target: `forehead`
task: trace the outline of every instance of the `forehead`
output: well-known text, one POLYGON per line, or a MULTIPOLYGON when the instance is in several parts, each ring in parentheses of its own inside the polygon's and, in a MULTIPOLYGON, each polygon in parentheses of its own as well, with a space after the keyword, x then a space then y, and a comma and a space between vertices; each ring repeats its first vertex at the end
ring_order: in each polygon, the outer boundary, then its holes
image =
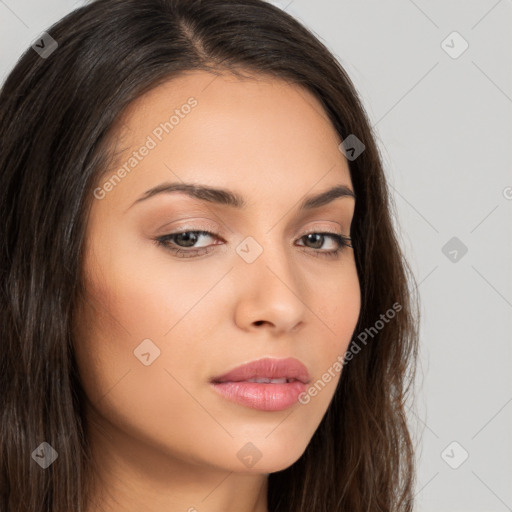
POLYGON ((120 117, 115 130, 115 164, 103 175, 107 177, 118 167, 134 159, 134 152, 151 141, 152 151, 146 151, 129 173, 130 186, 116 187, 116 192, 122 188, 128 200, 163 181, 194 181, 223 187, 236 185, 265 194, 276 192, 275 187, 284 187, 291 192, 312 188, 318 180, 327 179, 322 185, 342 182, 351 187, 348 163, 338 148, 341 139, 328 118, 320 102, 313 94, 301 87, 283 80, 261 75, 243 78, 229 74, 216 75, 203 71, 186 72, 156 87, 133 102, 120 117))
POLYGON ((117 124, 116 136, 128 151, 137 144, 142 134, 158 134, 164 130, 166 144, 171 145, 188 132, 194 130, 196 137, 204 135, 202 143, 206 145, 214 134, 222 135, 223 130, 237 136, 233 143, 243 141, 245 135, 257 141, 270 137, 277 141, 301 136, 301 145, 308 139, 312 147, 321 141, 337 145, 339 137, 319 100, 310 92, 301 86, 267 75, 259 75, 243 78, 227 73, 217 75, 204 71, 188 71, 154 88, 130 104, 121 115, 117 124), (192 101, 195 105, 192 109, 188 106, 192 101), (171 131, 165 130, 165 123, 171 131))

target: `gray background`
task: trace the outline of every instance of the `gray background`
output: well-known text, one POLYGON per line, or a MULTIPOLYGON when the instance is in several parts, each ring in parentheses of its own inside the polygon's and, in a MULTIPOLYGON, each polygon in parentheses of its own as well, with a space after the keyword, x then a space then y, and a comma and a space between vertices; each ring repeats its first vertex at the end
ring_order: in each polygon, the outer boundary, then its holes
MULTIPOLYGON (((423 512, 466 511, 512 511, 512 350, 510 340, 512 329, 512 151, 512 4, 511 0, 461 1, 390 0, 384 1, 285 0, 273 2, 306 24, 334 53, 350 75, 360 93, 377 136, 396 207, 396 224, 417 280, 422 303, 421 354, 416 404, 408 412, 418 445, 417 510, 423 512), (469 46, 461 55, 465 40, 469 46)), ((0 0, 0 70, 2 82, 25 48, 50 25, 82 3, 61 0, 0 0)))

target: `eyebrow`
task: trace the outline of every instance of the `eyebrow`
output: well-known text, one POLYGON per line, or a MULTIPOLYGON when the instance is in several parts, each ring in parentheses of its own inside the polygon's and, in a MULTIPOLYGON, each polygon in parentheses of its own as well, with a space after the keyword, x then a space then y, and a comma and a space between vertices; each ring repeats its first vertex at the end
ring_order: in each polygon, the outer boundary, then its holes
MULTIPOLYGON (((148 190, 129 207, 130 208, 136 204, 162 193, 183 192, 193 198, 208 202, 240 209, 246 208, 247 204, 243 197, 236 193, 226 189, 211 187, 203 185, 186 183, 163 183, 148 190)), ((299 205, 299 210, 309 210, 323 206, 339 198, 348 197, 356 198, 355 194, 348 186, 340 184, 320 193, 306 197, 299 205)))

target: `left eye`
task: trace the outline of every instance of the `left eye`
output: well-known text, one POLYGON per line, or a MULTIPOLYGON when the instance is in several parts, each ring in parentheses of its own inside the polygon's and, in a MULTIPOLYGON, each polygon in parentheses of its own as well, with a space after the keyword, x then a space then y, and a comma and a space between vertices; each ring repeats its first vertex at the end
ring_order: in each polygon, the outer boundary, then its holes
MULTIPOLYGON (((194 248, 200 237, 220 238, 214 233, 201 230, 191 231, 178 232, 160 236, 153 241, 159 246, 163 246, 174 254, 180 257, 193 257, 199 255, 206 254, 212 251, 214 246, 220 244, 215 244, 194 248), (192 247, 192 249, 185 249, 192 247)), ((310 249, 318 255, 322 255, 335 257, 346 247, 352 247, 350 238, 338 233, 320 232, 312 232, 302 236, 299 240, 304 240, 317 246, 310 249), (318 245, 323 246, 326 238, 336 241, 337 248, 330 250, 323 250, 319 251, 318 245)))

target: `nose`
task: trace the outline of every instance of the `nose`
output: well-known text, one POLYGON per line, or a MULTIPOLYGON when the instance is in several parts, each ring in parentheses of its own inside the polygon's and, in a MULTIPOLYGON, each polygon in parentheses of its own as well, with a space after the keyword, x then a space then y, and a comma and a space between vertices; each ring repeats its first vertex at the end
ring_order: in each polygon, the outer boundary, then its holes
POLYGON ((275 335, 295 330, 304 322, 306 313, 308 309, 304 301, 306 294, 305 284, 300 275, 298 269, 293 267, 291 256, 282 245, 268 242, 263 248, 263 252, 251 263, 241 260, 237 262, 238 285, 236 289, 236 303, 235 320, 239 328, 246 330, 267 328, 275 335))

